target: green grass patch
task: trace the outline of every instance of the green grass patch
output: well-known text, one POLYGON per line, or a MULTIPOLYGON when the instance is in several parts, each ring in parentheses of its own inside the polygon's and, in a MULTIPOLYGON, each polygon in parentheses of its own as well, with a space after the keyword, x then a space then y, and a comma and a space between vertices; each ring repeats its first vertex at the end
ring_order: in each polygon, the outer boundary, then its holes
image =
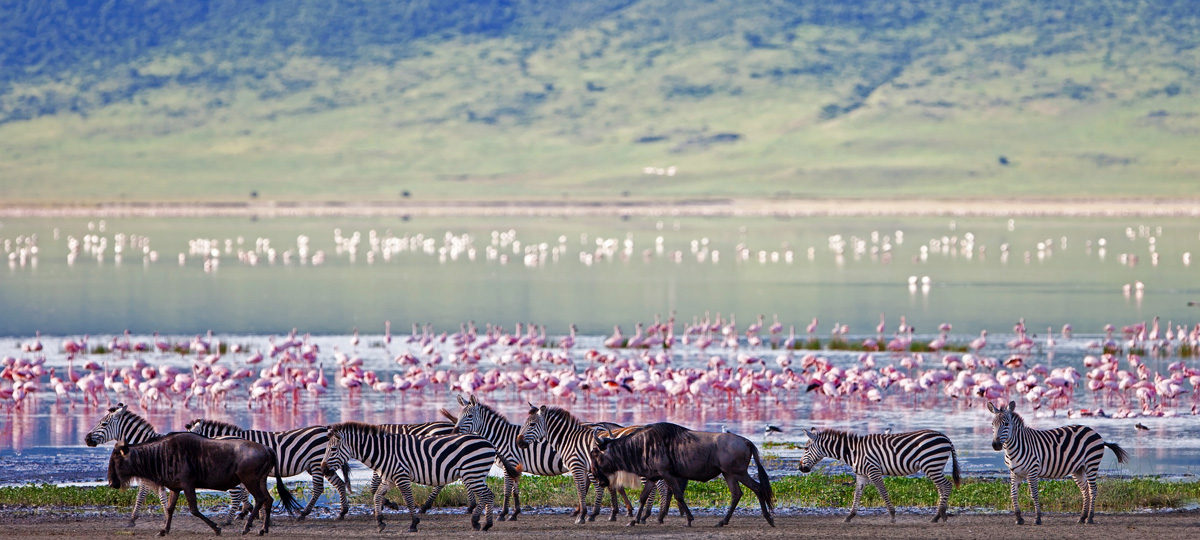
MULTIPOLYGON (((1180 482, 1149 477, 1101 479, 1096 508, 1101 511, 1124 512, 1140 509, 1164 509, 1188 506, 1200 500, 1200 481, 1180 482)), ((123 509, 131 508, 137 489, 115 490, 105 487, 64 487, 31 484, 24 486, 0 488, 0 506, 35 506, 80 507, 114 506, 123 509)), ((845 508, 853 498, 854 477, 848 474, 826 475, 818 472, 810 475, 791 475, 772 481, 777 507, 845 508)), ((950 501, 952 507, 1004 511, 1011 510, 1008 479, 966 479, 954 491, 950 501)), ((574 507, 578 501, 572 478, 566 476, 548 477, 526 476, 521 481, 522 506, 574 507)), ((927 478, 885 478, 885 484, 894 505, 912 507, 933 507, 937 500, 936 488, 927 478)), ((1074 512, 1080 510, 1082 501, 1079 491, 1071 480, 1041 481, 1039 490, 1044 512, 1074 512)), ((689 482, 686 499, 691 507, 714 508, 728 506, 730 499, 726 484, 718 479, 707 483, 689 482)), ((439 507, 458 507, 467 505, 467 491, 462 484, 453 484, 444 488, 434 503, 439 507)), ((864 506, 882 506, 882 501, 872 486, 866 486, 863 495, 864 506)), ((201 505, 208 506, 227 502, 227 496, 206 492, 200 496, 201 505)), ((309 484, 297 482, 289 487, 300 501, 308 499, 309 484)), ((360 487, 350 500, 355 505, 372 505, 371 497, 360 487)), ((427 486, 413 486, 414 501, 420 506, 431 491, 427 486)), ((502 478, 488 478, 488 484, 496 495, 498 505, 502 502, 502 478)), ((1033 508, 1026 486, 1022 486, 1020 498, 1022 508, 1033 508)), ((764 443, 765 448, 794 448, 790 443, 764 443)), ((402 502, 400 492, 394 488, 387 496, 393 501, 402 502)), ((149 497, 147 503, 157 507, 156 497, 149 497)), ((337 497, 327 490, 327 496, 337 497)), ((634 489, 629 495, 636 498, 634 489)))

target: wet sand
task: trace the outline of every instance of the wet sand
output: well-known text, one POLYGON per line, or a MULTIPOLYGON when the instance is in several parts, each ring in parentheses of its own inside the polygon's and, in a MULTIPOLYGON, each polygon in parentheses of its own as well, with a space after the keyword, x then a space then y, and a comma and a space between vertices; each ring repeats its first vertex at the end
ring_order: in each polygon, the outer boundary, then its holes
MULTIPOLYGON (((673 511, 664 525, 652 524, 625 527, 625 517, 614 523, 606 521, 577 525, 566 515, 522 514, 517 522, 499 522, 487 533, 472 532, 464 515, 441 514, 423 516, 417 534, 405 533, 409 520, 405 514, 387 514, 387 529, 378 534, 372 516, 352 516, 341 522, 312 518, 301 523, 285 517, 274 517, 270 536, 289 538, 328 538, 427 537, 447 538, 464 535, 502 540, 517 540, 577 538, 609 538, 620 535, 641 538, 724 538, 735 540, 798 538, 949 539, 953 538, 1060 539, 1155 539, 1194 538, 1200 535, 1200 511, 1097 515, 1095 525, 1079 525, 1074 514, 1046 514, 1042 526, 1015 525, 1010 514, 962 514, 952 517, 948 523, 929 524, 927 513, 899 515, 894 525, 881 514, 860 515, 850 524, 843 523, 840 516, 788 515, 776 516, 776 528, 770 528, 760 516, 746 514, 743 508, 725 528, 713 528, 717 518, 712 514, 698 515, 690 530, 673 511)), ((114 512, 86 515, 76 512, 64 512, 0 509, 0 524, 7 538, 39 538, 43 537, 107 539, 154 536, 162 525, 161 514, 156 510, 142 518, 135 529, 125 529, 127 518, 114 512)), ((212 530, 181 507, 177 512, 169 538, 213 537, 212 530)), ((225 529, 224 536, 240 534, 241 523, 225 529)), ((258 522, 250 534, 257 532, 258 522)))

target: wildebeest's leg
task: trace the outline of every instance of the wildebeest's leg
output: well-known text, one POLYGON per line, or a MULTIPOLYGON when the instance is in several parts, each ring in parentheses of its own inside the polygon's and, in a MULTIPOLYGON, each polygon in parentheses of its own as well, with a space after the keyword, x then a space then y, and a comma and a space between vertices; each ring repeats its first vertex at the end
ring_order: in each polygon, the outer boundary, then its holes
POLYGON ((243 529, 242 534, 248 533, 256 516, 261 513, 261 518, 263 521, 263 525, 258 534, 261 536, 269 532, 270 522, 270 513, 273 502, 267 483, 267 474, 264 470, 264 474, 256 479, 249 479, 244 483, 245 491, 249 492, 254 498, 254 505, 251 511, 247 516, 246 523, 243 529))
MULTIPOLYGON (((634 509, 629 498, 625 487, 621 487, 618 491, 626 508, 626 512, 628 516, 633 516, 634 509)), ((611 520, 609 521, 615 521, 615 514, 611 520)))
MULTIPOLYGON (((771 526, 775 526, 768 504, 769 497, 763 484, 747 473, 733 475, 733 480, 746 486, 755 494, 759 502, 762 515, 771 526)), ((730 516, 733 511, 733 506, 730 507, 730 516)), ((728 516, 724 524, 728 524, 729 518, 728 516)))
POLYGON ((856 479, 855 488, 850 511, 844 521, 849 523, 857 513, 857 508, 861 499, 863 488, 865 484, 868 480, 866 476, 861 474, 857 474, 856 479))
POLYGON ((198 508, 195 490, 192 486, 184 486, 184 492, 191 514, 201 519, 212 528, 217 535, 220 535, 222 529, 217 524, 205 516, 198 508))
POLYGON ((176 506, 179 493, 172 490, 169 494, 167 503, 164 508, 164 527, 158 534, 158 536, 164 536, 169 533, 173 516, 176 506))
POLYGON ((648 517, 649 512, 646 508, 646 504, 650 493, 650 489, 648 485, 644 484, 642 492, 639 498, 639 506, 636 514, 626 526, 635 526, 639 521, 644 522, 643 512, 645 512, 648 517))
MULTIPOLYGON (((663 523, 669 511, 672 500, 672 495, 670 489, 670 485, 664 480, 660 480, 660 485, 665 486, 666 488, 666 494, 663 498, 663 502, 659 512, 658 521, 661 525, 663 523)), ((688 484, 688 480, 684 479, 680 479, 680 493, 685 493, 687 484, 688 484)), ((679 509, 681 517, 685 517, 686 515, 684 511, 685 506, 680 498, 679 503, 679 509)))
POLYGON ((725 517, 717 522, 716 526, 720 527, 728 524, 743 494, 738 478, 732 476, 728 473, 724 473, 723 475, 731 494, 731 503, 725 517))
MULTIPOLYGON (((663 480, 666 481, 668 486, 678 501, 681 513, 687 518, 687 526, 691 528, 694 518, 684 499, 684 492, 686 484, 686 480, 672 476, 664 476, 663 480)), ((660 514, 660 523, 663 516, 664 515, 660 514)))

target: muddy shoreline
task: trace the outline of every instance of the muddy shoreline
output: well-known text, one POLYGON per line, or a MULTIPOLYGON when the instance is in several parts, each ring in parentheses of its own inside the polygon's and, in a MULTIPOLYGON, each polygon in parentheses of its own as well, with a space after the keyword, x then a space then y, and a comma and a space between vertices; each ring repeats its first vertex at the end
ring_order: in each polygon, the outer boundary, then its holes
POLYGON ((126 202, 122 203, 0 205, 0 218, 65 217, 472 217, 761 217, 786 218, 843 216, 977 217, 1200 217, 1200 199, 993 199, 882 198, 878 199, 688 199, 657 201, 317 201, 126 202))
MULTIPOLYGON (((1102 539, 1162 539, 1195 537, 1200 531, 1200 511, 1109 514, 1096 514, 1096 525, 1078 525, 1076 514, 1045 514, 1042 526, 1015 525, 1010 513, 983 513, 961 512, 946 523, 928 523, 928 509, 898 513, 895 525, 876 509, 868 509, 848 524, 842 522, 842 514, 813 514, 781 510, 776 516, 776 527, 771 528, 760 516, 747 510, 744 503, 727 527, 715 529, 716 511, 697 512, 692 529, 673 511, 664 524, 651 523, 634 527, 624 526, 628 518, 577 525, 569 516, 559 513, 523 513, 517 522, 499 522, 487 533, 471 532, 466 515, 445 513, 422 516, 418 533, 405 533, 409 520, 406 514, 386 513, 386 530, 379 534, 370 515, 352 515, 338 523, 323 515, 300 522, 278 514, 273 519, 271 536, 291 538, 326 538, 333 534, 341 538, 416 537, 446 537, 483 534, 495 540, 513 540, 577 538, 610 538, 617 535, 644 538, 677 538, 689 536, 738 540, 787 538, 859 538, 865 535, 879 539, 1023 538, 1102 539)), ((0 522, 6 537, 37 538, 41 537, 107 539, 154 536, 162 525, 162 514, 156 509, 142 515, 134 529, 126 528, 127 514, 105 509, 54 510, 27 508, 0 508, 0 522)), ((211 529, 180 507, 176 514, 169 538, 214 537, 211 529)), ((240 533, 241 522, 223 530, 226 536, 240 533)))

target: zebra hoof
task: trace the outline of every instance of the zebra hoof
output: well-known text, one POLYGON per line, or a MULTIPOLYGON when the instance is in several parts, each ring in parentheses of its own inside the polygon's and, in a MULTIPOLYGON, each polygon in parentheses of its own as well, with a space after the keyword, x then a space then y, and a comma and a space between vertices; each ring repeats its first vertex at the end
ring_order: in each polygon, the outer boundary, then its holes
POLYGON ((134 528, 136 523, 135 520, 131 520, 126 523, 125 528, 134 528))
POLYGON ((632 520, 625 526, 630 527, 632 527, 636 525, 638 523, 637 520, 632 520))
POLYGON ((1042 525, 1042 521, 1040 517, 1038 517, 1035 521, 1035 525, 1042 525))
POLYGON ((724 527, 726 524, 723 520, 722 521, 718 521, 714 526, 715 527, 724 527))
POLYGON ((1025 521, 1022 517, 1018 516, 1015 521, 1016 524, 1018 525, 1022 525, 1026 522, 1025 521))
POLYGON ((596 515, 589 515, 587 519, 588 522, 594 522, 596 517, 596 515))
POLYGON ((493 520, 491 519, 487 519, 482 528, 483 531, 486 531, 493 527, 493 520))

